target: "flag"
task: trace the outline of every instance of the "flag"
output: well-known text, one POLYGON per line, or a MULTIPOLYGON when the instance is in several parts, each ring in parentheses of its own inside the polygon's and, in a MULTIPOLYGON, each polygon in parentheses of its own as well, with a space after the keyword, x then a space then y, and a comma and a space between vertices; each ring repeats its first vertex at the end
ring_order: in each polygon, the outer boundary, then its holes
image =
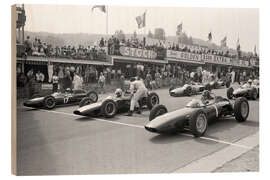
POLYGON ((254 55, 257 56, 256 48, 256 44, 254 47, 254 55))
POLYGON ((96 8, 97 8, 104 13, 106 13, 106 9, 105 5, 96 5, 92 7, 92 11, 96 8))
POLYGON ((241 46, 240 48, 240 41, 238 37, 236 50, 239 51, 240 51, 241 46))
POLYGON ((145 27, 146 22, 145 24, 146 20, 145 19, 146 12, 144 12, 141 16, 137 16, 136 19, 136 23, 137 21, 138 27, 139 29, 143 27, 145 27))
POLYGON ((211 41, 212 39, 212 35, 211 31, 208 35, 208 40, 211 41))
POLYGON ((176 35, 180 35, 182 32, 182 27, 183 23, 181 21, 181 25, 180 23, 177 27, 176 35))
POLYGON ((227 46, 226 42, 227 40, 227 36, 225 36, 220 42, 220 46, 225 47, 227 46))

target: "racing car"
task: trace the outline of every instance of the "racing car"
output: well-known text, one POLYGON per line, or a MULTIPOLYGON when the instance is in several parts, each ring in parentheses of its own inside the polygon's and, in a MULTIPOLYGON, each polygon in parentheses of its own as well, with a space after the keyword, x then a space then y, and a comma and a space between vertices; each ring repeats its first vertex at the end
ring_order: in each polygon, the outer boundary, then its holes
POLYGON ((98 95, 95 91, 91 91, 87 92, 84 90, 80 89, 76 90, 72 90, 69 88, 64 91, 66 92, 56 92, 46 96, 35 95, 30 99, 24 102, 23 105, 27 107, 38 108, 42 108, 51 109, 56 108, 54 107, 58 105, 62 105, 75 104, 80 103, 83 98, 88 97, 88 102, 91 101, 89 102, 93 103, 98 101, 98 95))
POLYGON ((155 106, 150 112, 149 119, 150 122, 145 125, 145 130, 155 133, 175 133, 184 130, 189 130, 196 137, 203 136, 207 129, 209 123, 220 118, 224 116, 231 116, 235 118, 239 122, 244 122, 248 118, 249 112, 249 104, 246 98, 243 97, 237 98, 234 102, 220 96, 215 96, 214 99, 209 101, 205 103, 200 99, 194 99, 189 102, 186 107, 170 112, 169 113, 165 106, 160 104, 155 106))
POLYGON ((170 96, 174 97, 187 96, 195 95, 204 91, 205 90, 205 86, 197 83, 193 83, 189 84, 185 84, 184 86, 176 88, 175 87, 171 87, 169 90, 169 92, 170 96))
MULTIPOLYGON (((88 101, 89 98, 85 98, 81 101, 80 105, 82 105, 76 110, 73 113, 77 115, 88 116, 96 117, 97 116, 103 116, 107 118, 111 118, 115 116, 117 113, 122 112, 127 112, 130 108, 131 93, 128 91, 127 91, 119 96, 115 94, 116 95, 111 95, 104 99, 98 102, 90 104, 88 101)), ((142 108, 146 106, 150 109, 157 104, 159 104, 159 96, 154 92, 152 92, 148 91, 146 95, 139 100, 139 106, 142 108)))
POLYGON ((254 84, 250 85, 247 83, 243 85, 236 89, 234 89, 231 87, 227 89, 227 98, 230 99, 241 97, 244 97, 248 99, 255 100, 259 97, 259 87, 258 83, 257 85, 254 84))
POLYGON ((209 84, 211 89, 218 89, 226 86, 228 88, 230 86, 230 82, 228 81, 218 80, 216 81, 215 79, 213 82, 212 80, 209 84))

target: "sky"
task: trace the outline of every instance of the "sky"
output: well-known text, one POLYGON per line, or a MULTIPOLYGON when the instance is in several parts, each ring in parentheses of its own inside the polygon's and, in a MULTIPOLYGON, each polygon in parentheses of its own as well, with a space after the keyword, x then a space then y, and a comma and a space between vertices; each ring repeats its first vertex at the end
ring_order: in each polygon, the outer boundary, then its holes
POLYGON ((106 14, 97 9, 93 11, 91 10, 92 6, 82 5, 25 5, 26 16, 27 16, 25 29, 26 31, 60 33, 85 33, 106 34, 106 19, 108 14, 108 33, 112 34, 117 30, 122 30, 126 33, 132 33, 136 30, 138 34, 146 33, 150 30, 153 32, 155 28, 164 28, 166 35, 175 35, 176 31, 176 26, 182 22, 183 24, 183 31, 190 36, 207 40, 208 33, 212 31, 213 40, 216 44, 220 44, 220 40, 227 36, 227 45, 232 48, 236 48, 237 39, 239 38, 242 50, 253 52, 255 44, 258 52, 259 48, 259 9, 252 8, 199 8, 177 7, 147 7, 125 6, 109 6, 106 14), (138 29, 136 22, 135 17, 143 14, 146 10, 146 27, 143 29, 138 29))

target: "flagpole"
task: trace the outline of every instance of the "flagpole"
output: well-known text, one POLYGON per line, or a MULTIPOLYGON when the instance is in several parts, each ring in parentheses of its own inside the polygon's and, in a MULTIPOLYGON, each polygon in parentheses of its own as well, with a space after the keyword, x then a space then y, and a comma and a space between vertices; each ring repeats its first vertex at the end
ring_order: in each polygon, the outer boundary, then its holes
POLYGON ((108 37, 108 12, 109 8, 108 10, 108 5, 107 5, 106 18, 106 34, 108 37))

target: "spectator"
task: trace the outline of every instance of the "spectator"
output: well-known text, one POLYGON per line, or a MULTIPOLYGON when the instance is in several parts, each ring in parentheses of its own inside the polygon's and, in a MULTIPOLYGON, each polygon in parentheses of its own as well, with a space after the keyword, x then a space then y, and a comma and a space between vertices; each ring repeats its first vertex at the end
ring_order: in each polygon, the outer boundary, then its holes
POLYGON ((66 90, 68 88, 72 89, 72 80, 69 69, 68 68, 65 72, 65 75, 63 81, 63 89, 66 90))
POLYGON ((58 76, 59 80, 60 90, 61 92, 64 88, 64 71, 62 66, 60 66, 59 69, 58 76))
POLYGON ((151 84, 150 84, 152 80, 152 78, 150 73, 149 70, 146 76, 145 83, 146 81, 146 88, 151 89, 151 84))
POLYGON ((125 79, 124 75, 120 75, 120 82, 119 80, 120 84, 120 88, 124 91, 126 90, 125 87, 125 79))
POLYGON ((76 73, 74 74, 73 83, 73 88, 74 90, 81 89, 82 89, 83 80, 81 76, 80 76, 76 73))
POLYGON ((31 44, 30 38, 28 35, 27 38, 24 43, 25 47, 25 52, 28 54, 26 55, 31 55, 32 53, 32 42, 31 44))
POLYGON ((27 74, 27 82, 28 94, 28 98, 30 98, 34 95, 35 89, 34 87, 35 79, 33 72, 33 69, 32 69, 28 71, 27 74))
POLYGON ((157 87, 158 88, 162 87, 161 86, 161 76, 158 70, 157 69, 155 75, 155 79, 157 87))
POLYGON ((101 71, 100 76, 98 82, 100 89, 100 93, 103 93, 101 92, 105 93, 105 88, 104 90, 105 83, 105 79, 106 81, 105 77, 101 71))
POLYGON ((44 74, 39 71, 36 73, 36 81, 40 83, 42 83, 43 82, 45 77, 44 78, 44 74))
POLYGON ((58 90, 59 77, 58 77, 56 72, 54 71, 52 78, 53 89, 52 90, 53 92, 57 92, 58 90))

